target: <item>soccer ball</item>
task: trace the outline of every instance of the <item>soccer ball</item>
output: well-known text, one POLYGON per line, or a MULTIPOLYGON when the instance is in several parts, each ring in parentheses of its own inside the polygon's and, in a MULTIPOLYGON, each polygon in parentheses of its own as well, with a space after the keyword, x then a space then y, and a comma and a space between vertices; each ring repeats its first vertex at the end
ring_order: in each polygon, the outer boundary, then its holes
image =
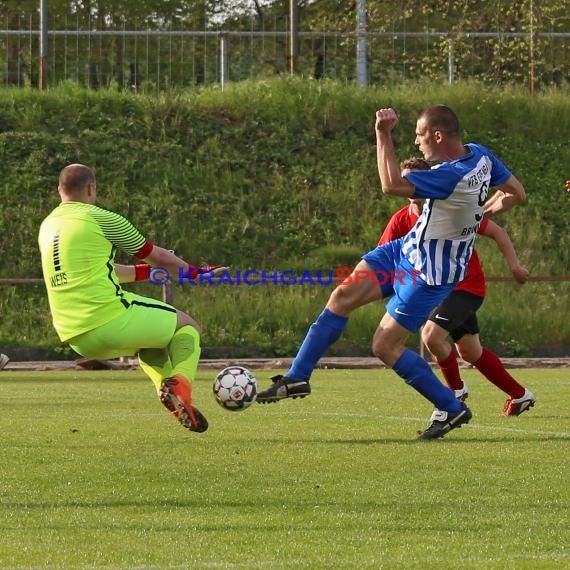
POLYGON ((230 366, 220 371, 215 378, 213 385, 213 391, 214 397, 218 404, 228 411, 242 411, 249 407, 255 400, 257 396, 257 381, 254 375, 248 369, 241 366, 230 366))

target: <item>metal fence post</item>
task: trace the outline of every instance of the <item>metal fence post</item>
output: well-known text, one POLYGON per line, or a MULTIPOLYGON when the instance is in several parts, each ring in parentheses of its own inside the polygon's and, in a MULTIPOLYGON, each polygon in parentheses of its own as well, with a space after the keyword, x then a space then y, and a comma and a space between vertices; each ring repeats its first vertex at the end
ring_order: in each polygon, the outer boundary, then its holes
POLYGON ((290 60, 289 64, 291 77, 297 74, 297 65, 299 53, 299 12, 297 0, 290 0, 290 60))
POLYGON ((47 8, 48 0, 40 0, 40 52, 38 86, 41 91, 47 88, 47 65, 48 43, 48 27, 47 8))
POLYGON ((162 290, 162 298, 164 302, 170 305, 174 305, 174 293, 171 281, 168 281, 163 285, 162 290))
POLYGON ((454 60, 454 42, 453 37, 450 37, 448 43, 448 80, 449 84, 454 84, 454 69, 455 65, 454 60))
POLYGON ((365 88, 368 84, 367 53, 367 39, 365 35, 367 26, 366 0, 358 0, 357 33, 356 60, 357 58, 357 84, 365 88))
POLYGON ((228 38, 227 34, 221 33, 219 37, 220 37, 220 81, 221 89, 223 90, 225 86, 227 80, 228 68, 228 38))

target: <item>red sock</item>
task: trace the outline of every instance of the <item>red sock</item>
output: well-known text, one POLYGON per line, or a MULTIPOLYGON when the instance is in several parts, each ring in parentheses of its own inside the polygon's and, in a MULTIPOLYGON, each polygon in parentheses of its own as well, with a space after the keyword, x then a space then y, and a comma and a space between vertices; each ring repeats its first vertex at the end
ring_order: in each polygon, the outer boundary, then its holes
POLYGON ((444 378, 450 389, 454 390, 458 390, 462 389, 464 385, 460 375, 458 363, 454 350, 451 351, 448 357, 442 361, 438 361, 438 365, 440 368, 444 378))
POLYGON ((487 348, 483 348, 481 357, 473 364, 487 379, 501 390, 513 398, 519 398, 523 396, 525 392, 525 388, 516 381, 507 371, 498 356, 487 348))

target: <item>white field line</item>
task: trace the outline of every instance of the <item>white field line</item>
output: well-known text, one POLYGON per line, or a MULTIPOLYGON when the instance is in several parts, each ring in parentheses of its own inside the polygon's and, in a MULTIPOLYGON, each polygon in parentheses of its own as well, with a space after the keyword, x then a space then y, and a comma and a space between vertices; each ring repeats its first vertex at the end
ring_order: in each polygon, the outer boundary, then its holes
MULTIPOLYGON (((479 429, 489 431, 497 431, 526 434, 540 435, 563 438, 570 438, 570 432, 560 432, 521 428, 517 428, 506 426, 497 426, 474 423, 464 424, 460 429, 479 429)), ((406 416, 379 415, 367 413, 350 412, 346 413, 330 412, 322 412, 318 415, 326 416, 345 417, 360 417, 394 421, 415 422, 426 422, 426 417, 422 418, 406 416)), ((505 418, 505 421, 511 421, 515 418, 505 418)))
MULTIPOLYGON (((425 423, 429 420, 429 416, 422 417, 400 416, 355 412, 316 412, 306 411, 298 412, 287 410, 282 415, 295 416, 302 416, 307 417, 316 415, 321 416, 368 418, 381 420, 425 423)), ((518 433, 531 435, 542 435, 551 437, 566 438, 570 438, 570 432, 560 431, 551 431, 503 426, 489 425, 476 423, 476 415, 470 424, 464 424, 460 429, 477 429, 487 431, 496 431, 509 433, 518 433)), ((104 415, 107 417, 124 417, 124 414, 116 414, 114 411, 104 415)), ((156 414, 138 414, 138 417, 156 417, 156 414)), ((516 418, 504 418, 505 422, 517 421, 516 418)))
MULTIPOLYGON (((341 417, 370 418, 382 420, 395 421, 427 423, 429 419, 427 415, 423 417, 399 416, 377 414, 356 412, 316 412, 306 411, 298 412, 287 410, 282 415, 308 417, 313 415, 341 417)), ((499 426, 480 424, 476 423, 476 415, 470 424, 463 424, 461 429, 478 429, 488 431, 500 431, 505 432, 548 436, 562 438, 570 438, 570 432, 558 431, 549 431, 532 429, 518 428, 506 426, 499 426)), ((124 414, 111 411, 104 414, 105 418, 124 418, 124 414)), ((155 413, 138 413, 137 417, 157 418, 155 413)), ((516 418, 504 418, 505 422, 517 421, 516 418)), ((0 570, 7 570, 3 568, 0 570)))

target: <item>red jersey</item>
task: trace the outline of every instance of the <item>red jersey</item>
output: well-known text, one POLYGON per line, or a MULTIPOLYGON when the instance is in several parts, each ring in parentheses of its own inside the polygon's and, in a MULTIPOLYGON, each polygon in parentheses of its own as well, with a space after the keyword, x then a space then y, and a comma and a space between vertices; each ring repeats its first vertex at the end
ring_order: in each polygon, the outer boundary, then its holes
MULTIPOLYGON (((418 217, 414 211, 413 204, 405 206, 393 214, 383 232, 379 238, 378 245, 382 245, 388 242, 404 236, 410 231, 417 221, 418 217)), ((454 290, 459 291, 464 291, 480 297, 484 298, 486 293, 486 285, 485 276, 476 251, 474 248, 468 265, 465 278, 457 284, 454 290)), ((488 224, 488 220, 485 219, 481 222, 477 234, 483 234, 488 224)))

